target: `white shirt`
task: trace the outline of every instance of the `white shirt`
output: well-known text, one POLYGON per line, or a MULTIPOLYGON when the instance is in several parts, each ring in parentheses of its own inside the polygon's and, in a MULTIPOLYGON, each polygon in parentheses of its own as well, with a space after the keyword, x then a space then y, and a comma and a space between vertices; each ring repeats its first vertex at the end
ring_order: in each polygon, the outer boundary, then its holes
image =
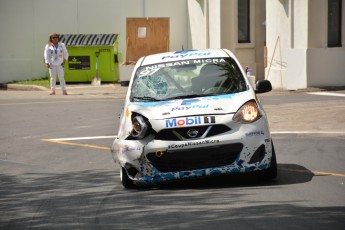
POLYGON ((61 65, 64 61, 68 59, 68 52, 66 48, 64 43, 59 42, 56 48, 54 44, 48 45, 48 43, 45 47, 44 55, 45 63, 48 64, 56 66, 61 65))

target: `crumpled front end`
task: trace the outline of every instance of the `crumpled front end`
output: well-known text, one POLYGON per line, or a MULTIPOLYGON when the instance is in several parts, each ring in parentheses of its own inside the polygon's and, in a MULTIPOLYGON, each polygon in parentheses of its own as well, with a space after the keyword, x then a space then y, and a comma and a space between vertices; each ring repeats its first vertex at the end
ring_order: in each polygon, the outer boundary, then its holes
POLYGON ((272 146, 271 139, 266 119, 262 117, 258 120, 249 124, 237 124, 232 121, 232 115, 228 114, 221 116, 215 116, 217 124, 194 126, 184 128, 178 127, 171 127, 163 129, 140 140, 120 139, 115 140, 113 146, 113 151, 114 157, 122 167, 126 169, 128 175, 137 185, 146 185, 156 184, 169 181, 217 175, 252 172, 267 169, 270 165, 272 154, 272 146), (194 133, 198 133, 196 138, 185 138, 187 132, 194 133))

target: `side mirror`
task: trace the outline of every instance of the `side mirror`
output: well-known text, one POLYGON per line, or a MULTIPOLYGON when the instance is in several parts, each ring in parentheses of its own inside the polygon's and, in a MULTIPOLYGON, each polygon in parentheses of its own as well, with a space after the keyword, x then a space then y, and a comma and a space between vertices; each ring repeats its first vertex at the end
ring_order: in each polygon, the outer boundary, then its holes
POLYGON ((255 93, 259 94, 262 93, 270 92, 272 90, 272 86, 270 82, 271 81, 265 80, 258 80, 256 84, 256 88, 255 93))

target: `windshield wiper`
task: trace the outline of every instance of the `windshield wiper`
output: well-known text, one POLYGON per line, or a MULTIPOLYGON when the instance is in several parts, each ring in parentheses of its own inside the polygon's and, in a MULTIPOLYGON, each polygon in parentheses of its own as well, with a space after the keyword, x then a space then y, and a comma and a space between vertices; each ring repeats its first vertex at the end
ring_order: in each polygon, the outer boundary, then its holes
POLYGON ((206 95, 203 94, 191 94, 187 95, 182 95, 173 97, 165 98, 163 99, 166 100, 180 99, 191 98, 198 97, 202 97, 206 95))
POLYGON ((134 99, 146 101, 160 101, 162 100, 152 97, 145 96, 141 97, 132 97, 132 99, 134 99))

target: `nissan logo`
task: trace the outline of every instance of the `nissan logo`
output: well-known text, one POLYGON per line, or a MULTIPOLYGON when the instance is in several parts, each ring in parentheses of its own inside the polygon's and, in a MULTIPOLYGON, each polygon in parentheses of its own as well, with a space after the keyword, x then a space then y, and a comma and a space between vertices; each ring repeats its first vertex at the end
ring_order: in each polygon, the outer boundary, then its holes
POLYGON ((198 131, 195 129, 189 129, 187 133, 188 136, 192 138, 194 138, 198 135, 198 131))

